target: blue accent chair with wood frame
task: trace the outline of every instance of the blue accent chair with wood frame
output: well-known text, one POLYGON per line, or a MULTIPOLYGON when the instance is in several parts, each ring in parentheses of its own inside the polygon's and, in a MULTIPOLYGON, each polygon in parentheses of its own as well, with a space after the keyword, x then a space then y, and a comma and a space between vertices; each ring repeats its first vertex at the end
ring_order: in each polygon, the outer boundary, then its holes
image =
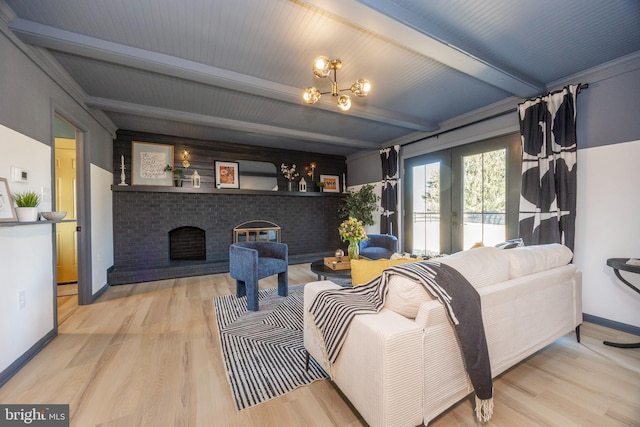
POLYGON ((359 255, 368 259, 375 260, 384 258, 389 259, 394 253, 398 252, 398 241, 395 236, 386 234, 368 234, 368 239, 359 242, 359 255))
POLYGON ((238 298, 247 295, 247 308, 251 311, 259 311, 258 292, 258 281, 263 278, 278 274, 278 296, 288 296, 288 247, 286 243, 266 242, 240 242, 230 245, 229 252, 229 258, 230 276, 236 280, 236 293, 238 298))

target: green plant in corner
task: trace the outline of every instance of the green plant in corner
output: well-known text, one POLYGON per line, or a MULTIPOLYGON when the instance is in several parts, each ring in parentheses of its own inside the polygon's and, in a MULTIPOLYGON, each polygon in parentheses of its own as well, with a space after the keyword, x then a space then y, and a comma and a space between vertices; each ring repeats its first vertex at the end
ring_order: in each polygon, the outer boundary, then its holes
POLYGON ((370 184, 366 184, 357 191, 351 191, 343 200, 341 206, 337 209, 342 220, 351 217, 353 217, 361 221, 363 225, 373 225, 375 222, 373 217, 373 213, 379 210, 379 205, 380 197, 374 193, 374 186, 370 184))
POLYGON ((40 204, 41 196, 37 193, 33 191, 27 191, 23 192, 13 194, 13 199, 18 207, 36 207, 40 204))

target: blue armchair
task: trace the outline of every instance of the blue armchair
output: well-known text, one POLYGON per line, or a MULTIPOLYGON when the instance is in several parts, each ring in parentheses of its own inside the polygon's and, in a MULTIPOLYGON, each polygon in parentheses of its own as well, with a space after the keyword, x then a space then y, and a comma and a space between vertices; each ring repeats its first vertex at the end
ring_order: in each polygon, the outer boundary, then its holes
POLYGON ((394 253, 398 252, 398 241, 396 237, 392 235, 382 234, 368 234, 368 240, 359 241, 359 254, 364 257, 370 259, 375 260, 384 258, 389 259, 394 253))
POLYGON ((232 244, 229 249, 230 269, 230 276, 236 280, 236 290, 238 298, 247 295, 247 308, 251 311, 259 311, 258 294, 258 280, 278 273, 278 296, 288 296, 288 247, 286 243, 266 242, 241 242, 232 244))

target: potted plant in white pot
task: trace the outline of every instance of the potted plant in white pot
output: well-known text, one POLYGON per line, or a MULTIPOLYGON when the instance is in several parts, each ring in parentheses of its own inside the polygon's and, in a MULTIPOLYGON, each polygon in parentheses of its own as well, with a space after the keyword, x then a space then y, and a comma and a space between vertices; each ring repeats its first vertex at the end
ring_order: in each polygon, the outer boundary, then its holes
POLYGON ((19 222, 33 222, 38 220, 38 206, 41 200, 41 196, 37 193, 33 191, 26 191, 24 192, 16 193, 13 195, 13 199, 16 204, 16 215, 19 222))

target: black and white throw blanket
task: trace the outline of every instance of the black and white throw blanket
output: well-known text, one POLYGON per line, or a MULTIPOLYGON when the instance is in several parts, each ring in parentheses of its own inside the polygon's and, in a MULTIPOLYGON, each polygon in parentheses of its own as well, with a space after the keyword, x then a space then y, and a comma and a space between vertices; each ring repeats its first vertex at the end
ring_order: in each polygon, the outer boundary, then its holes
POLYGON ((329 362, 334 363, 343 345, 350 323, 356 314, 376 313, 383 307, 388 289, 389 278, 394 275, 401 275, 423 285, 430 294, 444 305, 458 337, 467 372, 476 394, 476 413, 479 421, 488 421, 493 413, 492 384, 491 370, 484 328, 482 320, 480 296, 472 285, 456 269, 434 261, 425 261, 398 265, 386 269, 380 276, 361 286, 318 292, 309 309, 322 336, 329 362))

